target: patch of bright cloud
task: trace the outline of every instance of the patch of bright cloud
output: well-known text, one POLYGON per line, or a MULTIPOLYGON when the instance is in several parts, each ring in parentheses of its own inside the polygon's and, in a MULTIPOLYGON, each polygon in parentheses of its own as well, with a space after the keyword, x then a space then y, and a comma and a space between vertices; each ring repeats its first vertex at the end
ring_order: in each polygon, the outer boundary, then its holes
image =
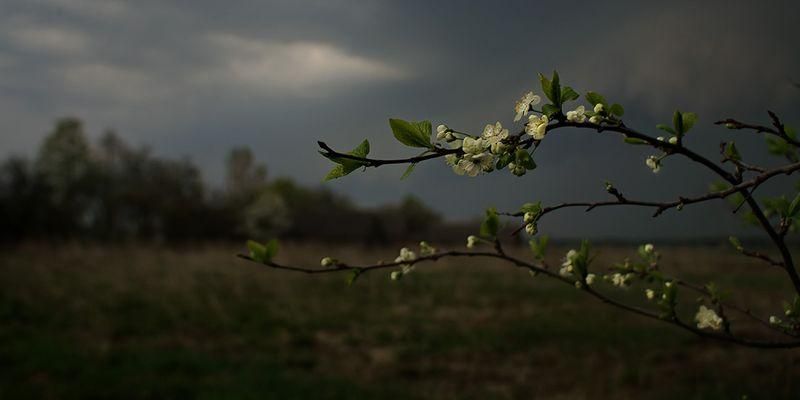
POLYGON ((52 27, 29 24, 15 27, 10 27, 6 33, 14 46, 21 50, 37 52, 53 55, 74 55, 83 53, 90 47, 90 40, 86 35, 79 31, 67 28, 52 27))
POLYGON ((369 82, 401 79, 408 75, 405 71, 381 61, 349 53, 343 49, 332 44, 315 41, 300 41, 282 42, 254 39, 226 33, 209 34, 208 42, 220 57, 218 65, 194 78, 201 79, 211 79, 263 90, 279 90, 299 95, 314 96, 322 95, 335 88, 369 82))

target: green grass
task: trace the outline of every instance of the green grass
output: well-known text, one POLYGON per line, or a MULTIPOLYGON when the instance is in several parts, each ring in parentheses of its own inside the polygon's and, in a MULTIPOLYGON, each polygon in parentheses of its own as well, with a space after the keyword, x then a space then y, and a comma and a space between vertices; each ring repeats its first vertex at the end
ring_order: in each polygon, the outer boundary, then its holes
MULTIPOLYGON (((751 399, 794 399, 800 397, 800 351, 747 349, 705 341, 669 326, 616 311, 571 288, 503 265, 484 265, 475 260, 443 262, 422 267, 401 282, 391 282, 383 271, 366 275, 349 288, 343 275, 308 276, 269 270, 231 257, 239 249, 222 246, 175 249, 147 247, 28 246, 6 251, 0 261, 0 398, 267 399, 446 399, 543 398, 570 399, 737 399, 746 394, 751 399)), ((703 282, 716 270, 727 271, 717 282, 734 294, 734 300, 751 302, 757 312, 775 313, 788 289, 778 273, 718 249, 682 249, 664 249, 664 267, 703 282)), ((395 249, 327 248, 295 245, 281 249, 281 260, 315 265, 323 254, 363 262, 394 258, 395 249)), ((603 248, 597 268, 633 253, 633 249, 603 248)), ((641 286, 621 295, 642 303, 641 286)))

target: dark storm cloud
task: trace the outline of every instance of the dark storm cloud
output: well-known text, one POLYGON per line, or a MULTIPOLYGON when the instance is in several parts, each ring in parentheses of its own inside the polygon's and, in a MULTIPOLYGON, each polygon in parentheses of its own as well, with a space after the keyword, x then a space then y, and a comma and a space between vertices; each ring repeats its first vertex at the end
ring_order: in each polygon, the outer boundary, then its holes
MULTIPOLYGON (((726 134, 708 125, 718 117, 762 118, 767 105, 794 120, 799 91, 789 82, 800 79, 800 61, 794 33, 798 8, 793 2, 617 2, 613 3, 473 2, 245 1, 235 2, 201 1, 30 0, 2 2, 0 10, 0 114, 5 122, 0 141, 4 153, 31 153, 57 116, 72 114, 84 119, 93 134, 113 127, 132 142, 151 145, 160 153, 191 156, 218 183, 225 153, 230 147, 251 144, 274 175, 287 175, 314 185, 331 165, 315 153, 315 140, 323 138, 338 148, 348 148, 367 136, 377 156, 409 154, 394 144, 385 122, 389 116, 445 122, 471 132, 496 119, 510 125, 514 100, 525 91, 538 88, 535 73, 555 69, 578 91, 599 90, 609 98, 626 105, 628 124, 648 128, 667 120, 675 107, 700 112, 702 129, 691 140, 713 158, 716 144, 726 134)), ((350 176, 329 186, 351 194, 364 204, 379 204, 412 192, 452 218, 477 215, 487 203, 510 209, 527 200, 561 201, 603 197, 602 182, 609 178, 632 196, 663 200, 678 190, 686 194, 703 192, 712 176, 694 173, 685 163, 670 159, 662 173, 655 177, 642 164, 648 153, 621 145, 618 138, 588 136, 575 131, 549 137, 537 157, 540 168, 522 181, 502 173, 476 179, 456 177, 441 163, 423 164, 409 180, 396 180, 402 170, 387 168, 350 176)), ((650 223, 646 213, 601 212, 594 216, 569 214, 550 220, 552 232, 568 236, 609 234, 616 235, 670 236, 688 229, 701 236, 737 226, 726 212, 685 210, 679 220, 650 223), (720 224, 697 223, 710 212, 728 222, 720 224)))

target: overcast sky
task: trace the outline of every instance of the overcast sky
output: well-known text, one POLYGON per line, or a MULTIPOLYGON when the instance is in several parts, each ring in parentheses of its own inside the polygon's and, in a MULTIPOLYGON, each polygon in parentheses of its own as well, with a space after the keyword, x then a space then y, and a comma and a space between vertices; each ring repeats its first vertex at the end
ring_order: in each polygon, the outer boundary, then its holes
MULTIPOLYGON (((0 155, 31 155, 57 117, 70 115, 83 119, 92 138, 111 127, 131 143, 151 146, 158 155, 188 156, 200 166, 209 181, 220 184, 226 152, 234 146, 250 145, 273 176, 289 176, 307 185, 318 185, 331 165, 316 153, 316 140, 323 139, 336 148, 347 149, 369 137, 373 156, 388 157, 416 154, 393 141, 387 118, 426 119, 478 133, 486 123, 499 121, 512 127, 514 101, 524 92, 539 89, 536 73, 559 70, 562 80, 582 93, 591 89, 626 107, 626 124, 652 132, 655 124, 669 121, 674 108, 698 112, 701 119, 686 143, 717 160, 717 144, 733 134, 710 124, 716 119, 730 116, 766 123, 765 108, 780 112, 789 123, 799 120, 800 91, 791 82, 800 80, 800 47, 797 43, 799 6, 796 1, 655 2, 425 1, 231 1, 3 0, 0 4, 0 155)), ((663 201, 704 192, 713 177, 676 158, 667 160, 661 173, 654 176, 643 163, 648 151, 622 144, 619 138, 578 131, 557 131, 536 154, 539 169, 520 179, 503 172, 477 178, 457 177, 439 160, 418 167, 409 180, 398 180, 404 168, 380 168, 325 184, 365 205, 383 204, 412 193, 452 219, 479 215, 488 204, 510 210, 529 200, 552 202, 604 199, 603 182, 611 179, 628 197, 663 201)), ((740 230, 739 223, 722 208, 688 207, 676 218, 650 219, 648 211, 600 211, 591 216, 572 211, 549 218, 542 228, 560 236, 650 237, 684 235, 709 236, 740 230)), ((764 153, 762 139, 734 133, 745 155, 764 153)))

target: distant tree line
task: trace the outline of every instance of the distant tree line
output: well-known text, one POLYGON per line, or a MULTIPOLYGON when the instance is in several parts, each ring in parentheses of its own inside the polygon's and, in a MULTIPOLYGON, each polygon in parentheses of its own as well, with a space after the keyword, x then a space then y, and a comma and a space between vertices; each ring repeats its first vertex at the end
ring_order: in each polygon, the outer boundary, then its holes
POLYGON ((89 143, 80 119, 64 118, 57 121, 53 130, 44 140, 33 160, 13 156, 0 164, 0 241, 8 243, 26 240, 73 240, 119 241, 136 240, 167 242, 203 240, 237 240, 247 237, 279 236, 284 239, 338 241, 358 241, 368 244, 380 244, 425 236, 433 230, 448 230, 441 223, 441 217, 413 197, 407 197, 399 204, 371 210, 358 208, 349 199, 325 189, 303 187, 286 178, 269 180, 266 167, 257 163, 250 148, 233 148, 227 159, 227 172, 224 188, 212 188, 203 181, 200 171, 189 159, 176 160, 154 156, 147 147, 133 148, 112 131, 105 132, 96 143, 89 143))

